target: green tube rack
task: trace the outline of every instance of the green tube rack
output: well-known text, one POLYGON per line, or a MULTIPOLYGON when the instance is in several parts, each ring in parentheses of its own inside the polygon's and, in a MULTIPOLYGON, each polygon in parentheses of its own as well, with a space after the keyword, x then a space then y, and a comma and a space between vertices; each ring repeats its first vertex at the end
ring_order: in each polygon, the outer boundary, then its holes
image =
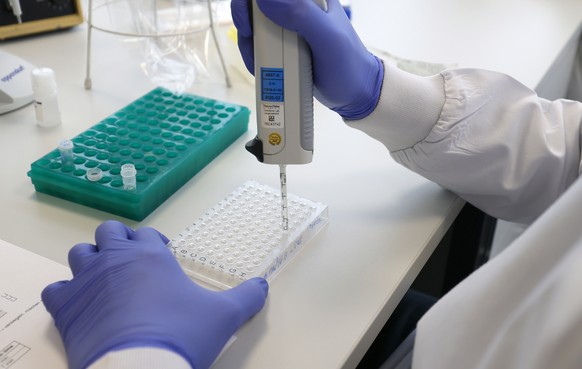
POLYGON ((37 191, 134 220, 142 220, 224 150, 247 130, 250 111, 246 107, 189 94, 176 95, 162 88, 156 88, 93 126, 72 139, 72 156, 63 155, 59 149, 55 149, 32 163, 28 175, 37 191), (125 164, 133 164, 136 170, 136 186, 129 190, 124 186, 120 167, 125 164), (93 173, 97 168, 101 170, 98 176, 93 173))

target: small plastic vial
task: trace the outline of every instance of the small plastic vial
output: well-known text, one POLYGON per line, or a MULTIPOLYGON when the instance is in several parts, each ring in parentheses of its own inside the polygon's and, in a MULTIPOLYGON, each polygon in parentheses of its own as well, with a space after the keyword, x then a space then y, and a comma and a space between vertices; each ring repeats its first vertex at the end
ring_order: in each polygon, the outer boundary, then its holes
POLYGON ((74 163, 74 155, 73 151, 74 145, 72 141, 70 140, 63 140, 58 143, 58 150, 59 150, 63 166, 64 165, 73 165, 74 163))
POLYGON ((32 70, 32 85, 34 100, 34 106, 36 115, 37 125, 45 127, 50 127, 55 126, 61 123, 61 118, 58 101, 56 80, 54 71, 49 68, 36 68, 32 70))
POLYGON ((121 171, 120 173, 122 177, 124 190, 129 190, 127 191, 135 190, 136 188, 136 176, 137 172, 135 168, 134 164, 125 164, 121 166, 121 171))

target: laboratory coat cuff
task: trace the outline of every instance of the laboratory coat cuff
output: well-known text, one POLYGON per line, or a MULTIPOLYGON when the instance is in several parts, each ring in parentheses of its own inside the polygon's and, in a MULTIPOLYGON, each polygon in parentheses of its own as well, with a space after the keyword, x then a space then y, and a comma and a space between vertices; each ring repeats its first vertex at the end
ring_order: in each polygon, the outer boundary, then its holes
POLYGON ((392 152, 409 148, 426 138, 438 120, 445 101, 444 84, 443 76, 439 75, 423 77, 403 71, 387 62, 384 62, 384 78, 379 100, 374 111, 365 118, 358 120, 343 120, 350 126, 360 130, 381 142, 392 152))
POLYGON ((181 356, 171 351, 164 349, 149 347, 142 347, 138 348, 133 348, 116 351, 111 351, 103 356, 87 368, 90 369, 130 369, 134 368, 145 369, 192 369, 188 362, 181 356))

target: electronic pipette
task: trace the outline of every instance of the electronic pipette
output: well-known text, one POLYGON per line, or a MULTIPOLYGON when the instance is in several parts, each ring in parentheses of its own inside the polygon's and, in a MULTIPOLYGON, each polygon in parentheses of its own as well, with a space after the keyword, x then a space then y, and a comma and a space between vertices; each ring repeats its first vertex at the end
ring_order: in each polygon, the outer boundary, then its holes
POLYGON ((22 12, 20 2, 19 0, 9 0, 9 4, 15 17, 16 17, 19 24, 22 23, 22 12))
MULTIPOLYGON (((288 230, 286 164, 305 164, 311 162, 313 153, 313 96, 311 52, 305 40, 295 32, 284 29, 271 21, 260 11, 255 0, 252 0, 252 12, 254 41, 255 81, 257 128, 257 136, 246 144, 247 150, 256 156, 260 162, 279 165, 280 171, 282 209, 282 225, 284 230, 288 230)), ((314 0, 323 10, 327 10, 327 0, 314 0)))

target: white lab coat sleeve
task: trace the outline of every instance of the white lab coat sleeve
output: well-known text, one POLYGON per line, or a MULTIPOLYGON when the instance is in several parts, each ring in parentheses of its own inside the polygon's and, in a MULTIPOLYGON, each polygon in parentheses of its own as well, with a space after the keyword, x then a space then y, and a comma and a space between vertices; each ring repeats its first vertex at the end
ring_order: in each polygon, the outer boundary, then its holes
POLYGON ((109 352, 92 364, 86 369, 192 369, 186 360, 181 356, 172 351, 159 348, 142 347, 144 348, 132 348, 109 352))
POLYGON ((474 272, 439 300, 421 319, 417 325, 412 364, 412 369, 580 369, 582 365, 582 295, 579 290, 582 277, 582 228, 579 223, 582 216, 582 178, 574 183, 567 191, 518 238, 501 253, 474 272))
POLYGON ((385 74, 379 101, 374 111, 364 119, 345 122, 350 126, 360 130, 383 143, 397 162, 450 190, 492 216, 516 222, 529 223, 535 219, 567 189, 580 174, 580 127, 582 120, 582 103, 569 100, 548 101, 538 97, 535 92, 507 75, 490 71, 471 69, 448 70, 432 77, 421 77, 405 72, 385 63, 385 74))
POLYGON ((582 216, 582 179, 579 179, 512 244, 497 256, 475 271, 439 300, 418 322, 412 362, 412 369, 498 369, 502 368, 521 369, 580 369, 582 365, 582 295, 579 290, 582 277, 582 230, 579 223, 582 216))

